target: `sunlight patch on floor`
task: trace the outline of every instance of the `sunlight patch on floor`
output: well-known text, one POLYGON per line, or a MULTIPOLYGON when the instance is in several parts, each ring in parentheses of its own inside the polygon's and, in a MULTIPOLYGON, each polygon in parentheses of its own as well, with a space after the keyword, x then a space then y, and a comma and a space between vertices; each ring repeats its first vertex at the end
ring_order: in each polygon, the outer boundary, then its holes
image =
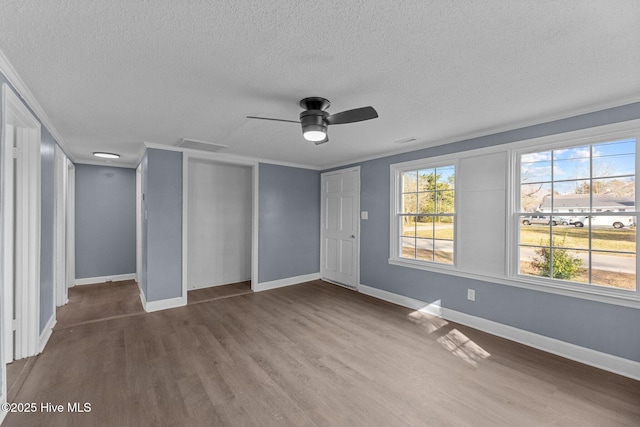
POLYGON ((409 314, 408 317, 412 322, 420 325, 430 334, 436 331, 449 324, 450 323, 440 317, 435 316, 431 314, 426 313, 422 311, 414 311, 409 314))
POLYGON ((457 329, 450 327, 448 332, 444 328, 451 324, 441 317, 441 301, 438 300, 430 304, 415 311, 409 313, 407 316, 410 321, 423 327, 429 335, 438 331, 441 336, 435 340, 444 348, 454 355, 472 366, 477 367, 479 361, 490 357, 490 354, 457 329))
POLYGON ((446 334, 438 338, 437 340, 443 347, 456 356, 475 367, 478 367, 478 362, 489 357, 490 354, 457 329, 453 329, 446 334))

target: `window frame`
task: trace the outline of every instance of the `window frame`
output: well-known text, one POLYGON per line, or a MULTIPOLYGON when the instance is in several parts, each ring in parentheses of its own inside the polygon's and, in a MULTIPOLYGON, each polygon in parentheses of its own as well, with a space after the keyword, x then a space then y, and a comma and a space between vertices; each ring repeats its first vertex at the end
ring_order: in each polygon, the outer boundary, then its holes
MULTIPOLYGON (((577 129, 568 129, 558 126, 557 131, 547 135, 516 139, 504 142, 506 136, 484 146, 476 148, 467 145, 454 152, 427 158, 422 157, 416 160, 392 163, 388 166, 390 173, 388 182, 390 198, 385 201, 389 214, 390 232, 388 238, 389 255, 388 264, 405 268, 410 268, 483 282, 505 286, 505 293, 511 288, 516 288, 553 295, 615 305, 640 310, 640 288, 634 292, 617 292, 597 286, 573 286, 571 282, 557 283, 553 280, 515 274, 517 267, 518 236, 516 232, 518 225, 518 216, 513 213, 520 207, 520 201, 516 197, 514 191, 520 184, 516 166, 517 153, 522 150, 541 151, 547 148, 562 145, 576 145, 632 137, 636 137, 636 165, 640 165, 640 118, 602 125, 594 125, 577 129), (455 260, 456 267, 435 264, 413 263, 406 259, 393 259, 393 233, 395 208, 394 202, 396 194, 394 168, 425 165, 450 163, 456 165, 456 193, 455 197, 456 209, 455 260), (466 235, 460 233, 462 221, 471 213, 460 211, 461 203, 469 189, 462 187, 460 179, 467 173, 459 167, 465 159, 504 152, 505 169, 504 174, 504 206, 499 209, 504 219, 504 238, 494 243, 502 245, 504 252, 501 271, 479 272, 466 266, 466 259, 461 251, 465 246, 466 235)), ((636 256, 636 271, 640 274, 640 256, 636 256)), ((421 153, 413 149, 410 154, 415 156, 421 153)), ((636 187, 636 198, 640 197, 636 187)), ((407 158, 406 154, 401 156, 407 158)))
MULTIPOLYGON (((390 165, 390 215, 389 264, 437 272, 450 272, 458 269, 458 212, 458 196, 457 179, 460 156, 447 155, 431 159, 424 158, 390 165), (402 173, 412 171, 418 171, 424 169, 444 168, 453 166, 454 170, 454 212, 446 215, 453 218, 453 264, 448 264, 435 261, 423 260, 401 257, 401 247, 400 242, 401 234, 399 217, 407 214, 401 213, 402 197, 402 173)), ((428 217, 433 214, 424 214, 428 217)))
MULTIPOLYGON (((511 169, 509 176, 507 194, 510 199, 508 234, 507 251, 508 256, 507 275, 513 280, 530 286, 535 289, 551 289, 564 291, 576 296, 589 295, 589 299, 599 301, 601 297, 610 297, 636 300, 640 300, 640 254, 638 250, 639 238, 638 226, 635 227, 636 239, 636 290, 630 290, 611 287, 590 283, 583 283, 545 277, 538 277, 519 273, 520 227, 520 217, 526 213, 521 210, 521 157, 527 154, 546 151, 572 148, 588 145, 608 143, 631 138, 635 139, 635 211, 625 210, 623 215, 636 216, 640 222, 640 212, 638 208, 640 184, 637 179, 640 168, 640 130, 637 126, 632 131, 608 132, 599 132, 593 129, 585 130, 579 133, 586 136, 578 137, 560 134, 544 138, 544 142, 526 145, 522 143, 513 144, 509 151, 511 169)), ((621 212, 611 212, 607 215, 615 216, 621 212)), ((580 210, 589 215, 593 215, 596 211, 588 212, 580 210)), ((557 212, 548 212, 549 217, 557 212)))

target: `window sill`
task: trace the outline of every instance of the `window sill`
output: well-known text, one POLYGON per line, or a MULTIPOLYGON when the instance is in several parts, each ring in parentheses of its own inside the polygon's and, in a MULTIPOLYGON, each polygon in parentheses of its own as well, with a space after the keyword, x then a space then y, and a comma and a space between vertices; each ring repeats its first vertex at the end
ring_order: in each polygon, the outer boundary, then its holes
POLYGON ((452 266, 427 264, 404 259, 388 258, 388 264, 397 266, 405 267, 482 281, 490 283, 521 288, 534 291, 543 292, 626 307, 640 309, 640 296, 638 292, 631 291, 623 293, 597 286, 592 289, 570 284, 560 284, 528 276, 516 275, 510 277, 498 275, 487 275, 469 272, 452 266))
POLYGON ((436 262, 428 262, 408 259, 402 258, 389 258, 389 264, 423 270, 436 272, 448 274, 452 274, 456 271, 456 267, 453 265, 434 263, 436 262))

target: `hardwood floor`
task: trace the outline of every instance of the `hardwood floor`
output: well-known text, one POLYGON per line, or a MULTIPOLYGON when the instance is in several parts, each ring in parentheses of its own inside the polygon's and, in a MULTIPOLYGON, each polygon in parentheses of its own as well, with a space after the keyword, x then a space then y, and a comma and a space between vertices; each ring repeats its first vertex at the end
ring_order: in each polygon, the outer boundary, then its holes
POLYGON ((251 281, 245 281, 231 284, 206 288, 191 290, 188 291, 188 304, 193 304, 225 298, 251 293, 251 281))
POLYGON ((93 321, 99 321, 114 317, 136 314, 143 314, 144 312, 140 298, 138 286, 134 280, 122 281, 78 286, 68 289, 69 303, 57 309, 56 314, 57 321, 55 329, 61 329, 93 321))
POLYGON ((640 426, 640 383, 449 322, 394 305, 319 281, 289 287, 214 300, 154 313, 111 318, 54 331, 46 350, 38 357, 15 402, 64 404, 65 413, 8 414, 4 425, 9 426, 483 426, 640 426), (67 413, 67 402, 91 403, 91 413, 67 413))

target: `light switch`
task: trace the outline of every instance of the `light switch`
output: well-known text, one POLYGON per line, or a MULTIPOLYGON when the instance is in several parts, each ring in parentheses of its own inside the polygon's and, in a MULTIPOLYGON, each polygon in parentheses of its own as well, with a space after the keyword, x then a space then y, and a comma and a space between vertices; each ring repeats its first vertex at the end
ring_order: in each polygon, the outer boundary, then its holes
POLYGON ((367 220, 368 218, 368 211, 361 211, 361 219, 363 220, 367 220))

